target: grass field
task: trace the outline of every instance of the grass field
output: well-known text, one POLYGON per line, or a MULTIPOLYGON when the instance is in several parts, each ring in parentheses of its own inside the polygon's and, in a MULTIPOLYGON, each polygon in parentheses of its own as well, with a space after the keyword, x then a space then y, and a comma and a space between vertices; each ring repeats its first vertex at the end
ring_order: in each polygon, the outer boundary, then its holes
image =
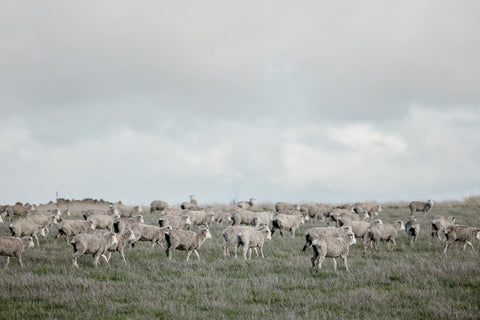
MULTIPOLYGON (((13 257, 8 269, 2 271, 0 278, 0 319, 84 319, 88 318, 105 319, 317 319, 327 318, 364 319, 480 319, 480 269, 479 242, 475 241, 475 253, 468 249, 464 254, 461 243, 453 244, 446 257, 442 252, 445 243, 430 238, 428 225, 432 215, 456 215, 457 223, 480 227, 480 204, 476 201, 437 203, 426 217, 419 215, 418 219, 423 229, 416 247, 411 248, 404 232, 399 232, 396 249, 389 253, 383 243, 377 251, 369 251, 363 258, 361 240, 351 248, 349 258, 350 273, 346 272, 342 260, 338 259, 338 272, 334 273, 332 259, 326 259, 321 272, 311 273, 311 251, 302 252, 305 230, 321 223, 303 224, 294 239, 274 234, 272 241, 266 243, 264 261, 253 256, 251 261, 223 257, 221 232, 226 226, 211 225, 212 239, 205 242, 199 251, 203 261, 198 261, 193 254, 189 262, 185 262, 186 252, 175 251, 171 262, 166 257, 165 250, 142 242, 124 251, 130 267, 124 266, 118 254, 114 254, 109 267, 102 263, 97 269, 93 268, 91 255, 78 258, 80 269, 72 268, 72 248, 64 240, 54 243, 55 228, 47 239, 41 239, 40 246, 25 251, 22 256, 25 267, 21 268, 17 260, 13 257)), ((409 211, 405 204, 385 204, 379 217, 386 223, 399 219, 407 220, 409 211)), ((158 217, 145 213, 146 223, 155 224, 158 217)), ((0 235, 8 235, 8 227, 6 222, 0 229, 0 235)), ((0 265, 4 264, 7 257, 0 257, 0 265)))

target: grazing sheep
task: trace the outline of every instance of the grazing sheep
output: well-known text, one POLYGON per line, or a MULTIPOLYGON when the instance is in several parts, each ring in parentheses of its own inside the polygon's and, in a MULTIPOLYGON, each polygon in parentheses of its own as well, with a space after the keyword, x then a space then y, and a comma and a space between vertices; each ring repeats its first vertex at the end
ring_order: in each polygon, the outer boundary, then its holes
MULTIPOLYGON (((259 248, 262 258, 264 258, 263 249, 263 245, 266 240, 271 240, 272 236, 271 232, 268 227, 264 226, 258 230, 253 228, 248 228, 240 229, 237 234, 235 248, 235 252, 237 252, 239 246, 242 245, 244 246, 243 250, 243 254, 244 260, 247 260, 247 251, 249 251, 249 260, 251 260, 252 248, 259 248)), ((257 254, 258 257, 258 251, 257 254)))
POLYGON ((207 228, 203 228, 195 232, 194 231, 180 230, 173 230, 165 234, 165 239, 167 243, 167 247, 166 252, 167 256, 171 261, 172 257, 172 251, 175 249, 180 250, 187 251, 186 261, 188 261, 190 256, 193 251, 199 260, 201 260, 200 256, 197 250, 200 248, 203 243, 206 239, 210 239, 213 237, 207 228))
POLYGON ((373 248, 377 249, 378 243, 380 241, 385 241, 388 249, 390 249, 389 243, 393 244, 392 251, 396 244, 395 239, 399 230, 404 229, 403 221, 398 220, 391 224, 375 224, 370 227, 367 231, 364 237, 364 253, 368 245, 373 244, 373 248))
POLYGON ((447 217, 438 215, 432 218, 430 225, 430 229, 432 238, 436 236, 439 240, 442 240, 440 234, 442 232, 444 233, 447 228, 451 226, 455 225, 455 218, 456 217, 452 216, 447 217))
POLYGON ((298 229, 300 224, 301 224, 305 223, 305 219, 303 215, 302 214, 298 214, 294 216, 291 215, 279 214, 273 219, 272 224, 272 228, 271 232, 273 236, 274 232, 278 229, 280 232, 280 234, 283 238, 283 230, 287 230, 291 231, 292 235, 292 238, 294 238, 296 229, 298 229))
POLYGON ((168 216, 163 216, 159 218, 158 223, 160 227, 170 226, 174 230, 179 229, 183 229, 187 225, 189 229, 192 225, 192 223, 189 216, 188 215, 178 216, 174 216, 166 215, 168 216))
POLYGON ((129 228, 133 225, 139 223, 144 223, 144 220, 142 215, 137 215, 137 216, 126 218, 120 218, 116 220, 113 224, 113 231, 116 233, 121 233, 125 230, 129 228))
POLYGON ((21 238, 13 237, 6 237, 0 236, 0 255, 7 256, 7 261, 4 267, 8 268, 9 263, 12 256, 16 256, 19 261, 21 266, 23 267, 21 256, 22 252, 27 248, 33 248, 34 246, 33 238, 30 236, 25 236, 21 238))
POLYGON ((335 222, 335 223, 337 227, 339 226, 339 222, 338 220, 341 215, 345 213, 346 214, 352 213, 352 211, 351 209, 333 208, 328 214, 327 225, 331 225, 330 224, 332 221, 335 222))
POLYGON ((169 206, 169 204, 167 202, 159 200, 154 200, 156 201, 152 201, 150 207, 150 212, 152 213, 156 211, 162 211, 168 208, 169 206))
POLYGON ((363 238, 367 231, 369 227, 370 227, 374 224, 383 224, 382 220, 378 219, 374 220, 370 222, 364 221, 349 221, 344 224, 344 227, 347 226, 351 227, 351 231, 355 234, 356 238, 363 238))
POLYGON ((348 232, 352 232, 352 228, 349 226, 338 227, 318 227, 312 228, 307 230, 305 234, 305 244, 302 250, 303 252, 310 246, 311 246, 313 241, 320 238, 327 237, 341 237, 344 233, 348 232))
POLYGON ((408 207, 411 211, 411 215, 414 215, 415 212, 423 212, 425 216, 427 212, 433 207, 434 201, 432 200, 428 200, 427 202, 415 201, 410 202, 408 207))
POLYGON ((88 216, 86 220, 89 221, 94 221, 97 229, 108 229, 113 232, 113 226, 114 222, 121 216, 112 215, 98 214, 93 214, 89 216, 88 216))
POLYGON ((337 238, 330 237, 315 239, 312 244, 312 249, 313 255, 311 259, 312 265, 312 271, 315 271, 316 267, 320 270, 323 262, 326 257, 333 259, 334 265, 334 271, 337 272, 337 267, 336 258, 340 257, 343 259, 345 266, 347 272, 349 272, 347 258, 349 251, 350 246, 356 243, 355 235, 351 232, 347 232, 340 237, 335 237, 337 238))
POLYGON ((63 234, 65 237, 65 241, 68 242, 69 240, 69 236, 74 236, 81 233, 86 233, 89 229, 94 230, 95 228, 95 222, 91 220, 86 221, 84 220, 64 220, 59 224, 59 228, 58 233, 55 238, 55 241, 59 239, 63 234))
POLYGON ((254 227, 263 226, 268 226, 273 218, 273 213, 271 212, 265 211, 267 212, 255 212, 253 215, 252 220, 252 224, 254 227))
POLYGON ((163 243, 162 245, 161 240, 165 238, 165 233, 173 228, 169 226, 160 227, 151 225, 143 224, 135 224, 130 227, 135 232, 135 239, 131 242, 131 246, 134 247, 135 243, 139 241, 150 241, 152 244, 152 249, 156 242, 159 246, 163 248, 163 243))
POLYGON ((278 202, 275 204, 275 208, 277 212, 280 212, 286 210, 293 210, 300 211, 300 207, 298 204, 294 204, 283 202, 278 202))
POLYGON ((253 208, 256 199, 254 198, 250 198, 249 201, 240 201, 237 203, 237 207, 245 210, 249 210, 253 208))
POLYGON ((365 210, 361 210, 359 214, 354 213, 350 212, 342 212, 336 219, 337 223, 341 226, 350 221, 365 221, 370 217, 368 212, 365 210))
POLYGON ((36 241, 39 247, 38 233, 45 238, 45 229, 38 226, 35 222, 28 218, 25 218, 12 222, 9 226, 11 233, 10 235, 16 237, 29 236, 33 237, 36 241))
POLYGON ((416 242, 417 239, 420 232, 420 225, 417 221, 415 216, 410 216, 409 220, 405 223, 405 231, 407 235, 410 239, 410 245, 413 246, 416 242))
POLYGON ((447 241, 444 250, 444 254, 446 254, 448 248, 453 242, 458 241, 464 242, 463 251, 465 251, 467 245, 471 245, 472 251, 475 251, 471 241, 473 241, 475 238, 480 241, 480 228, 471 227, 462 225, 456 225, 454 226, 450 226, 446 229, 445 234, 447 241))
MULTIPOLYGON (((238 231, 245 229, 254 228, 250 226, 227 226, 222 232, 222 237, 224 238, 223 251, 223 255, 225 256, 229 256, 229 248, 232 247, 237 248, 235 247, 236 241, 236 239, 238 231)), ((237 256, 237 252, 235 249, 234 254, 235 252, 235 259, 237 256)), ((258 256, 258 252, 256 248, 254 248, 257 254, 258 256)))
POLYGON ((86 254, 92 254, 94 267, 96 268, 100 257, 104 258, 105 262, 109 265, 107 258, 105 254, 109 247, 116 245, 118 242, 118 240, 115 233, 111 232, 104 235, 92 234, 86 234, 84 233, 74 236, 71 242, 73 250, 73 265, 78 268, 77 258, 81 255, 86 254))
POLYGON ((239 208, 236 208, 231 214, 232 225, 237 225, 235 226, 242 225, 251 225, 254 213, 251 211, 239 208))
POLYGON ((353 209, 356 213, 360 213, 362 210, 366 210, 370 216, 372 218, 377 216, 378 214, 378 212, 382 211, 382 207, 381 204, 377 203, 356 203, 353 208, 353 209))
POLYGON ((215 213, 211 212, 207 212, 204 210, 200 211, 188 211, 184 214, 188 215, 192 225, 196 225, 203 226, 207 228, 209 227, 209 223, 213 221, 215 213))

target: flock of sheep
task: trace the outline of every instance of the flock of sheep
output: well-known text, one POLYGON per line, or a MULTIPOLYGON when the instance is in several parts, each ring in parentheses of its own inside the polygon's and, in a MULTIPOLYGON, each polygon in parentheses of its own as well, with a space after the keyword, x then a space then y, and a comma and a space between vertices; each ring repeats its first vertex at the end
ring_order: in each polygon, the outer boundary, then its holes
MULTIPOLYGON (((113 252, 118 252, 125 264, 124 248, 128 245, 134 247, 136 242, 141 241, 151 242, 152 247, 156 245, 163 247, 162 241, 166 241, 166 255, 171 260, 174 249, 187 251, 187 262, 192 252, 201 260, 198 250, 206 240, 212 238, 208 225, 215 221, 221 225, 225 220, 229 225, 222 231, 224 256, 229 256, 232 248, 236 258, 239 247, 243 247, 243 259, 251 259, 252 251, 264 258, 263 246, 277 230, 283 238, 284 232, 290 232, 293 238, 299 226, 307 221, 323 222, 327 226, 318 226, 306 230, 303 251, 311 246, 313 255, 311 259, 312 271, 320 270, 325 258, 332 258, 336 272, 336 258, 342 258, 347 271, 349 270, 347 260, 350 246, 362 239, 364 254, 370 248, 376 249, 379 242, 384 242, 391 251, 395 246, 395 240, 399 231, 404 230, 409 238, 412 247, 416 242, 421 229, 415 215, 418 211, 425 215, 433 206, 432 199, 425 202, 414 201, 409 204, 411 215, 405 223, 400 220, 390 223, 384 223, 377 217, 382 208, 379 203, 362 203, 334 207, 318 204, 299 205, 282 202, 276 203, 274 207, 270 205, 256 206, 254 197, 247 201, 240 201, 230 212, 226 212, 217 207, 200 207, 193 194, 188 202, 183 202, 179 207, 172 207, 163 201, 152 201, 150 208, 150 213, 161 212, 157 225, 144 224, 142 207, 131 207, 118 203, 112 204, 105 210, 91 209, 83 211, 83 219, 68 219, 69 210, 40 210, 30 205, 0 206, 0 223, 8 220, 11 237, 0 236, 0 255, 7 256, 6 269, 12 256, 17 257, 22 266, 21 254, 27 248, 34 247, 34 239, 39 246, 38 236, 47 237, 53 225, 58 225, 58 232, 55 237, 55 242, 62 237, 73 247, 73 265, 78 268, 77 257, 90 253, 93 257, 93 265, 97 266, 101 257, 108 264, 113 252), (12 220, 15 215, 21 218, 12 220)), ((473 249, 472 242, 474 238, 480 240, 480 228, 459 225, 455 225, 455 217, 435 216, 431 219, 430 228, 431 236, 442 240, 441 233, 446 239, 444 254, 453 242, 460 241, 464 243, 463 250, 468 244, 473 249)))

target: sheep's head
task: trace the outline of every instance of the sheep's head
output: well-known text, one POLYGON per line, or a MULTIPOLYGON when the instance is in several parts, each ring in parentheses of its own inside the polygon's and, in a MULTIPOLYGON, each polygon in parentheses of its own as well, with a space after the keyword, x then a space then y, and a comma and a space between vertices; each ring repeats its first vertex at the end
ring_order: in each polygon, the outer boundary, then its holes
POLYGON ((124 233, 126 236, 127 241, 134 241, 135 239, 135 234, 133 230, 131 229, 127 229, 124 233))
POLYGON ((433 206, 434 202, 433 200, 428 200, 427 203, 431 206, 433 206))
POLYGON ((261 232, 265 234, 266 234, 266 240, 271 240, 272 238, 271 232, 269 228, 267 227, 262 227, 261 232))
POLYGON ((26 239, 27 243, 27 246, 25 247, 29 248, 33 248, 34 246, 34 242, 32 237, 30 236, 25 236, 24 239, 26 239))
POLYGON ((111 232, 105 234, 105 238, 107 241, 108 248, 109 247, 116 245, 118 242, 118 240, 115 233, 111 232))
POLYGON ((212 237, 212 236, 209 230, 205 228, 201 229, 200 228, 199 233, 202 234, 205 238, 206 239, 211 239, 212 237))
POLYGON ((94 230, 96 228, 96 224, 94 220, 92 219, 93 220, 88 220, 88 221, 90 225, 90 229, 94 230))
POLYGON ((351 226, 343 226, 341 227, 344 231, 344 233, 350 232, 354 232, 353 231, 351 226))
POLYGON ((356 243, 356 241, 355 236, 353 232, 349 232, 345 233, 342 237, 346 240, 349 245, 352 245, 356 243))

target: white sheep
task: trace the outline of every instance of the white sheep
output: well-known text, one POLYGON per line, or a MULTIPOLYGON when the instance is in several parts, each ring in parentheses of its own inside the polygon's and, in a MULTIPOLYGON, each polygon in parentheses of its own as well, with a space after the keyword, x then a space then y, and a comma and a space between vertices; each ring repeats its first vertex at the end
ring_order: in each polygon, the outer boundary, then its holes
POLYGON ((360 213, 362 210, 366 210, 367 212, 372 218, 377 216, 378 214, 378 212, 382 211, 382 207, 381 204, 377 203, 355 203, 353 209, 356 213, 360 213))
POLYGON ((152 213, 158 210, 159 211, 161 211, 169 207, 169 205, 167 202, 159 200, 155 200, 151 202, 150 208, 150 212, 152 213))
POLYGON ((415 201, 410 202, 408 207, 411 211, 411 215, 414 215, 415 212, 423 212, 425 216, 427 212, 433 207, 434 201, 432 200, 428 200, 427 202, 415 201))
POLYGON ((63 234, 65 237, 65 241, 68 242, 69 240, 69 236, 74 236, 81 233, 85 233, 89 230, 95 230, 95 222, 90 220, 87 221, 83 220, 65 220, 61 222, 60 221, 58 233, 55 238, 55 241, 59 239, 63 234))
POLYGON ((302 214, 298 214, 294 216, 293 215, 279 214, 273 219, 272 224, 272 231, 271 229, 272 236, 277 229, 278 229, 280 233, 280 234, 283 238, 283 231, 288 229, 291 233, 293 239, 295 236, 295 231, 299 228, 300 224, 301 224, 305 223, 305 219, 303 215, 302 214))
POLYGON ((95 225, 97 229, 107 229, 111 231, 113 231, 113 225, 116 220, 121 217, 119 215, 115 215, 97 214, 93 214, 89 216, 88 216, 86 220, 89 221, 94 221, 95 225))
MULTIPOLYGON (((125 258, 124 251, 125 245, 126 247, 129 241, 134 241, 135 239, 135 235, 134 231, 130 229, 127 229, 120 233, 117 233, 116 235, 118 242, 115 244, 110 246, 107 250, 108 254, 107 255, 107 262, 109 262, 112 254, 114 252, 119 252, 124 263, 126 265, 128 264, 125 258)), ((98 230, 94 233, 97 234, 104 236, 110 231, 102 230, 98 230)))
POLYGON ((251 225, 254 213, 254 212, 247 210, 239 208, 236 208, 231 214, 232 225, 251 225))
POLYGON ((25 219, 20 219, 11 223, 9 226, 11 232, 11 236, 19 237, 26 236, 32 236, 36 241, 38 247, 39 245, 38 234, 45 238, 45 229, 39 226, 32 220, 28 218, 23 218, 25 219))
POLYGON ((417 221, 415 216, 410 216, 409 220, 405 223, 405 231, 407 235, 410 239, 410 245, 413 246, 416 242, 419 235, 421 229, 420 225, 417 221))
POLYGON ((337 223, 341 226, 350 221, 365 221, 370 217, 369 213, 365 210, 361 210, 357 215, 357 213, 349 212, 342 212, 336 219, 337 223))
POLYGON ((248 210, 252 209, 255 203, 256 198, 250 198, 249 201, 240 201, 237 203, 237 207, 242 208, 240 209, 248 210))
POLYGON ((351 231, 355 234, 356 238, 363 238, 369 228, 374 224, 383 224, 382 220, 378 219, 376 219, 372 221, 349 221, 344 224, 344 226, 350 226, 352 230, 351 231))
POLYGON ((430 230, 432 238, 436 236, 439 240, 442 240, 440 233, 445 232, 448 227, 455 225, 455 220, 456 220, 454 216, 451 216, 447 217, 438 215, 433 217, 430 223, 430 230))
POLYGON ((252 220, 252 224, 254 227, 263 226, 268 226, 272 220, 273 218, 273 213, 271 212, 266 211, 262 212, 255 212, 253 215, 252 220))
POLYGON ((135 239, 131 242, 131 246, 134 247, 135 243, 139 241, 150 241, 152 244, 152 249, 156 242, 159 246, 163 248, 163 244, 161 242, 165 237, 165 233, 173 229, 171 226, 167 226, 161 227, 151 225, 141 224, 135 224, 130 227, 135 232, 135 239))
POLYGON ((192 221, 191 221, 189 216, 187 215, 179 216, 167 215, 159 218, 158 223, 160 227, 169 226, 171 226, 173 230, 178 229, 183 229, 186 225, 189 229, 192 225, 192 221))
POLYGON ((293 204, 285 202, 278 202, 275 204, 275 208, 277 212, 280 212, 286 210, 293 210, 300 211, 300 206, 297 204, 293 204))
POLYGON ((475 238, 480 241, 480 228, 471 227, 462 225, 454 225, 456 226, 451 226, 446 229, 445 234, 447 241, 444 250, 444 254, 446 254, 448 248, 453 242, 457 241, 464 242, 463 251, 465 251, 467 245, 471 245, 472 251, 475 251, 472 242, 475 238))
POLYGON ((7 256, 7 261, 4 267, 8 268, 9 263, 12 256, 16 256, 19 261, 21 266, 23 267, 21 256, 22 252, 27 248, 33 248, 34 246, 33 238, 30 236, 25 236, 21 238, 13 237, 6 237, 0 236, 0 255, 7 256))
POLYGON ((377 249, 378 242, 385 241, 388 249, 390 249, 390 243, 393 243, 392 251, 396 244, 395 239, 399 230, 404 229, 404 225, 401 220, 397 220, 392 224, 375 224, 370 227, 367 231, 364 237, 364 253, 368 245, 373 244, 373 248, 377 249))
POLYGON ((86 254, 92 254, 94 267, 97 267, 100 256, 104 259, 108 266, 108 260, 105 254, 109 247, 117 244, 118 242, 116 234, 112 232, 108 232, 108 233, 104 235, 92 234, 84 234, 86 233, 79 234, 73 237, 71 243, 73 250, 73 265, 78 268, 77 258, 81 255, 86 254))
POLYGON ((237 234, 235 248, 235 252, 237 251, 239 246, 243 244, 243 254, 244 260, 247 260, 247 251, 249 251, 249 260, 251 260, 252 248, 259 248, 262 258, 264 258, 263 247, 265 240, 271 240, 272 236, 271 232, 268 227, 264 226, 258 230, 254 228, 240 229, 237 234))
POLYGON ((201 228, 201 229, 195 232, 186 230, 173 230, 165 234, 165 239, 167 243, 167 248, 166 250, 167 256, 171 261, 172 257, 172 251, 175 249, 180 250, 187 251, 186 261, 188 261, 190 256, 193 251, 199 260, 201 260, 200 256, 197 250, 200 248, 203 243, 206 239, 211 239, 212 236, 209 230, 205 228, 201 228))
POLYGON ((349 272, 347 258, 349 251, 350 246, 356 243, 355 235, 351 232, 347 232, 340 237, 335 237, 337 238, 330 237, 315 239, 312 244, 312 249, 313 255, 311 259, 312 265, 312 271, 315 271, 316 267, 320 270, 323 262, 326 257, 333 259, 334 265, 334 270, 336 273, 337 269, 336 258, 340 257, 343 259, 345 266, 347 272, 349 272))
POLYGON ((116 220, 113 224, 113 231, 116 233, 121 233, 125 230, 129 228, 133 225, 139 223, 144 223, 144 219, 142 215, 135 215, 137 216, 129 217, 123 217, 116 220))
POLYGON ((189 218, 191 222, 191 225, 194 225, 203 226, 207 228, 209 227, 209 223, 213 221, 214 217, 215 214, 212 212, 208 212, 204 210, 200 210, 202 211, 188 211, 185 213, 189 218))
POLYGON ((302 250, 303 251, 310 247, 313 241, 320 238, 325 237, 341 237, 344 233, 348 232, 352 232, 352 227, 348 226, 343 226, 338 228, 336 227, 317 227, 308 229, 305 234, 305 244, 302 250))
MULTIPOLYGON (((227 226, 222 232, 222 237, 224 238, 223 251, 223 255, 228 257, 229 253, 229 248, 232 247, 236 249, 235 245, 238 232, 239 231, 243 229, 247 229, 252 228, 253 230, 253 227, 249 226, 227 226)), ((235 249, 234 254, 235 252, 235 259, 237 256, 237 252, 235 249)), ((255 247, 254 249, 258 256, 258 252, 256 248, 255 247)))

